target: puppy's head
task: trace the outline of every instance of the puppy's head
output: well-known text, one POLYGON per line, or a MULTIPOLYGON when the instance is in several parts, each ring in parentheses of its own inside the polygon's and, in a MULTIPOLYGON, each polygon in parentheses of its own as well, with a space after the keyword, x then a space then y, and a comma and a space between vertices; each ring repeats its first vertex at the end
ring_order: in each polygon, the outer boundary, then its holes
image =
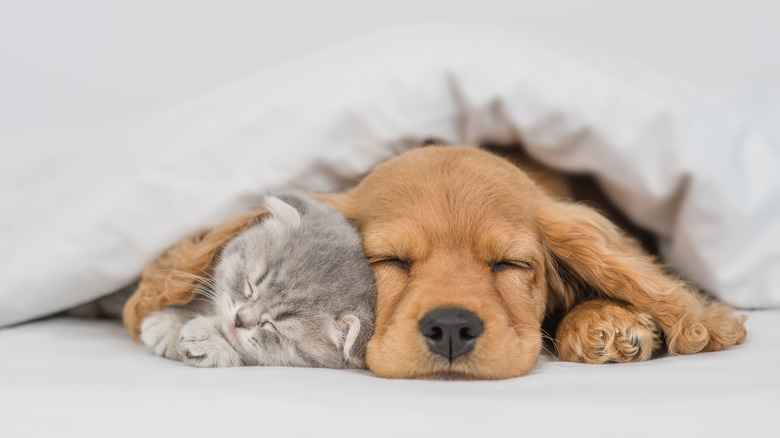
POLYGON ((547 303, 547 255, 538 229, 537 206, 550 201, 523 172, 506 161, 486 152, 469 148, 429 147, 402 155, 378 167, 358 186, 348 193, 328 200, 355 221, 361 233, 365 252, 373 268, 378 290, 377 316, 375 332, 367 348, 367 364, 377 375, 396 378, 495 379, 524 375, 533 368, 541 348, 541 326, 547 303))

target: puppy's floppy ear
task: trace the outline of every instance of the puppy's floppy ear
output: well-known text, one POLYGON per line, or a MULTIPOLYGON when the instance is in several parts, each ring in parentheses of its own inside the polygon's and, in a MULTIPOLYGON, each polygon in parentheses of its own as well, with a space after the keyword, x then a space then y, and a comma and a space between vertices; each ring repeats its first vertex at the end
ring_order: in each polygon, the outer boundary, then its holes
POLYGON ((332 193, 328 194, 318 193, 308 193, 307 195, 312 199, 329 205, 335 209, 340 213, 349 219, 356 219, 359 211, 357 199, 353 194, 354 189, 347 192, 341 193, 332 193))
POLYGON ((608 295, 610 290, 619 289, 618 284, 625 272, 614 272, 618 266, 652 264, 652 259, 642 254, 640 250, 609 221, 596 211, 583 205, 561 202, 551 202, 541 209, 539 215, 542 238, 549 254, 547 270, 548 281, 553 293, 552 299, 554 303, 568 309, 580 298, 595 295, 608 295))
POLYGON ((188 237, 173 246, 145 268, 139 286, 124 307, 123 316, 124 323, 134 340, 138 340, 141 322, 152 312, 173 305, 186 305, 197 295, 194 290, 196 286, 203 286, 198 279, 211 274, 214 261, 225 243, 268 214, 265 210, 238 217, 222 223, 211 229, 188 237))
POLYGON ((656 261, 642 250, 637 242, 626 236, 612 223, 593 209, 582 205, 550 201, 539 209, 539 219, 542 238, 550 255, 547 267, 548 282, 552 293, 550 301, 569 309, 580 296, 590 293, 630 303, 652 316, 666 334, 669 351, 673 354, 687 354, 705 350, 716 350, 721 344, 738 342, 745 338, 741 320, 727 317, 724 305, 717 303, 707 304, 694 287, 666 273, 656 261))

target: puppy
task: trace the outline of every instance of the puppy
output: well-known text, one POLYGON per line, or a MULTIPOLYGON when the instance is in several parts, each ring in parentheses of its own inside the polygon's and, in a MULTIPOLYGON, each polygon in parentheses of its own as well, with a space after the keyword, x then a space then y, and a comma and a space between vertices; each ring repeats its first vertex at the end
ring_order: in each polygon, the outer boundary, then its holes
MULTIPOLYGON (((373 269, 378 293, 375 332, 367 346, 366 364, 381 377, 437 379, 501 379, 525 375, 534 367, 543 345, 542 323, 548 314, 565 312, 556 334, 559 355, 563 360, 596 363, 647 360, 665 342, 671 355, 721 350, 745 340, 744 317, 734 315, 731 307, 704 299, 692 286, 666 273, 639 245, 593 208, 561 200, 561 187, 554 178, 543 178, 531 168, 528 172, 489 152, 473 148, 431 146, 405 153, 377 167, 358 186, 343 194, 311 195, 333 206, 358 226, 366 255, 373 269), (541 187, 528 174, 533 174, 546 185, 541 187)), ((250 214, 175 247, 155 263, 152 272, 208 270, 221 242, 253 219, 250 214)), ((161 303, 189 300, 192 285, 151 275, 144 279, 134 302, 145 305, 125 308, 125 321, 132 333, 137 334, 136 323, 161 303)))
POLYGON ((358 224, 367 258, 373 267, 378 291, 377 317, 374 336, 368 344, 366 362, 371 370, 383 377, 451 379, 498 379, 525 375, 534 367, 542 346, 542 323, 546 315, 561 310, 566 313, 556 334, 561 359, 593 363, 647 360, 661 345, 662 332, 671 355, 720 350, 745 340, 744 317, 735 316, 731 307, 705 300, 692 286, 666 273, 640 246, 594 209, 557 199, 553 190, 543 190, 522 169, 488 152, 472 148, 432 146, 409 152, 377 167, 359 185, 345 194, 320 196, 358 224))

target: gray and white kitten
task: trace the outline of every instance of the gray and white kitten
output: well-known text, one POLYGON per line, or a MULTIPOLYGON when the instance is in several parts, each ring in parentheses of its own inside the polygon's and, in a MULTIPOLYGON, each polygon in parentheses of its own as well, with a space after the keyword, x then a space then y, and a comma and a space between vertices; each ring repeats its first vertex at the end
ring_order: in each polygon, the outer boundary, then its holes
POLYGON ((247 365, 343 368, 364 368, 364 346, 373 332, 376 301, 376 292, 372 272, 365 259, 359 236, 353 226, 340 214, 330 207, 312 200, 299 193, 288 193, 267 197, 265 206, 271 214, 228 242, 223 249, 202 297, 183 307, 169 307, 151 314, 142 322, 140 338, 156 354, 200 367, 214 367, 247 365))

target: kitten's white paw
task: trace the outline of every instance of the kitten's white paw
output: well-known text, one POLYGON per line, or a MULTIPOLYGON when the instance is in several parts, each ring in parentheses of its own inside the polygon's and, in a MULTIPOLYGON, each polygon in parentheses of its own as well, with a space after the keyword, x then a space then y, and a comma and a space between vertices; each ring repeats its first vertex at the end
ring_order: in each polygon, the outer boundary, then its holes
POLYGON ((182 327, 177 345, 178 352, 185 363, 200 367, 219 367, 242 366, 242 361, 240 356, 221 335, 212 321, 204 317, 199 317, 188 322, 182 327))
POLYGON ((174 309, 164 309, 152 313, 144 319, 141 325, 140 338, 142 342, 152 350, 154 354, 175 360, 181 360, 181 356, 177 350, 176 344, 182 321, 181 315, 174 309))

